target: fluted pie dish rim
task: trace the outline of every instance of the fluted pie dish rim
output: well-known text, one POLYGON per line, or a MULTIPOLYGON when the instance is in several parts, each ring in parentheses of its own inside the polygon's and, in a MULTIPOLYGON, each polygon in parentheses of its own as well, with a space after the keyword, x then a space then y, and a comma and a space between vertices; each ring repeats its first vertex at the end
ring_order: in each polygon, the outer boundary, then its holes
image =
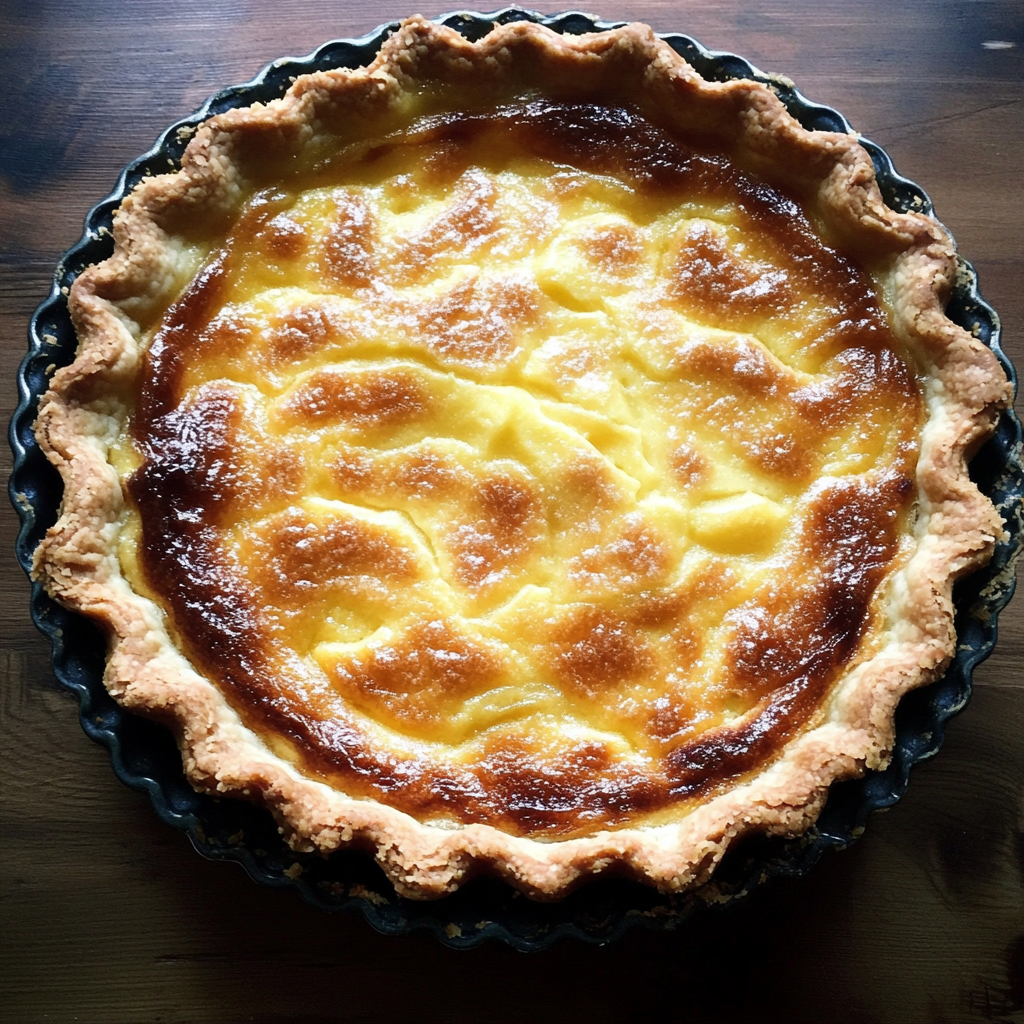
MULTIPOLYGON (((506 844, 500 854, 486 854, 485 859, 493 863, 496 859, 501 873, 533 895, 548 896, 566 889, 610 853, 634 857, 634 869, 639 862, 634 854, 623 849, 623 838, 620 834, 610 845, 606 836, 600 849, 594 849, 594 842, 584 840, 571 842, 590 843, 592 850, 581 858, 571 858, 572 866, 567 869, 559 868, 552 873, 548 857, 543 862, 532 862, 530 855, 520 859, 506 844), (548 880, 553 876, 557 876, 553 882, 548 880)), ((450 860, 440 874, 432 878, 429 872, 419 877, 402 855, 398 854, 386 867, 401 890, 419 895, 434 895, 458 884, 465 867, 464 863, 450 860)), ((663 868, 652 867, 650 860, 637 872, 659 880, 670 889, 678 884, 686 886, 705 881, 707 877, 704 852, 694 859, 692 848, 688 867, 681 868, 679 860, 663 868)), ((806 819, 813 816, 824 796, 824 787, 815 784, 813 800, 804 800, 796 817, 806 819)), ((798 831, 786 800, 782 799, 776 804, 787 808, 775 824, 785 831, 798 831)), ((933 657, 927 670, 915 682, 927 682, 929 673, 935 674, 951 650, 933 657)), ((724 818, 710 829, 709 835, 719 832, 724 834, 737 819, 734 811, 729 813, 730 822, 723 826, 724 818)), ((952 251, 943 234, 932 241, 948 247, 942 255, 947 270, 951 267, 952 251)), ((884 729, 872 748, 879 752, 891 746, 884 729)), ((710 860, 716 860, 725 845, 717 847, 720 836, 710 844, 710 860)), ((1000 395, 988 395, 987 404, 991 410, 1005 395, 1005 387, 1000 395)), ((990 537, 994 539, 998 527, 989 517, 986 528, 990 537)), ((381 850, 387 845, 379 834, 374 833, 374 841, 381 850)), ((905 680, 893 689, 893 693, 902 692, 906 685, 905 680)), ((864 171, 866 158, 862 158, 859 171, 864 171)), ((307 837, 315 834, 315 830, 306 829, 307 837)), ((882 764, 883 755, 876 759, 876 764, 882 764)), ((419 32, 430 31, 420 26, 419 32)), ((567 844, 560 844, 563 851, 567 848, 567 844)), ((702 841, 707 842, 708 836, 703 836, 702 841)), ((874 201, 880 202, 876 195, 874 201)))

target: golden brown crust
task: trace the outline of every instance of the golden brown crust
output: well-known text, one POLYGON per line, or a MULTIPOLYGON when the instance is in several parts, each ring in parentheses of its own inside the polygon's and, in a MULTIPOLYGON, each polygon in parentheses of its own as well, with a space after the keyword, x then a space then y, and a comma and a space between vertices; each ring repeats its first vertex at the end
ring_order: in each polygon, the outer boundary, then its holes
MULTIPOLYGON (((394 34, 369 68, 307 75, 279 102, 213 117, 189 144, 180 173, 144 181, 124 203, 115 221, 115 255, 78 278, 69 303, 81 345, 75 363, 57 372, 40 408, 37 436, 66 483, 62 515, 37 552, 36 572, 56 597, 102 622, 112 639, 105 684, 122 704, 167 721, 178 737, 189 779, 200 788, 257 799, 272 809, 297 847, 327 851, 352 843, 370 846, 401 893, 419 897, 441 896, 482 866, 534 896, 548 899, 615 863, 665 890, 704 882, 734 837, 753 828, 796 833, 812 823, 833 780, 887 763, 895 705, 905 691, 937 677, 954 650, 950 593, 953 580, 985 560, 1002 529, 998 515, 967 477, 965 457, 989 431, 1010 390, 992 354, 942 314, 954 270, 952 243, 940 225, 923 216, 893 213, 881 201, 869 157, 852 137, 803 131, 769 90, 752 82, 707 83, 642 25, 583 37, 563 37, 526 22, 499 28, 477 44, 421 19, 412 19, 394 34), (739 163, 800 196, 821 212, 829 232, 868 263, 886 289, 896 332, 921 377, 928 415, 917 471, 919 514, 916 549, 890 583, 876 649, 834 687, 812 726, 796 735, 771 767, 740 785, 708 797, 680 822, 542 843, 477 823, 451 831, 424 824, 383 803, 352 798, 304 775, 245 727, 219 691, 175 650, 158 607, 127 587, 114 553, 123 493, 106 456, 130 404, 142 332, 181 290, 195 271, 174 232, 182 209, 197 208, 228 219, 257 184, 258 166, 300 152, 317 156, 324 133, 349 133, 355 145, 364 124, 403 118, 421 91, 471 93, 482 106, 507 94, 509 81, 524 82, 560 100, 583 96, 632 101, 683 133, 701 135, 728 149, 739 163)), ((356 285, 369 272, 356 209, 325 253, 325 272, 356 285)), ((344 391, 342 403, 353 417, 373 403, 373 387, 390 388, 396 415, 422 401, 408 381, 391 380, 344 391)), ((486 217, 487 195, 470 191, 457 217, 477 225, 486 217)), ((712 239, 693 237, 687 259, 716 259, 712 239)), ((329 378, 307 382, 309 409, 334 386, 329 378)), ((282 229, 274 243, 287 252, 303 243, 295 231, 282 229)), ((565 661, 570 681, 585 680, 587 664, 565 661)), ((683 452, 679 473, 699 473, 700 466, 683 452)), ((486 651, 473 664, 486 675, 486 651)))

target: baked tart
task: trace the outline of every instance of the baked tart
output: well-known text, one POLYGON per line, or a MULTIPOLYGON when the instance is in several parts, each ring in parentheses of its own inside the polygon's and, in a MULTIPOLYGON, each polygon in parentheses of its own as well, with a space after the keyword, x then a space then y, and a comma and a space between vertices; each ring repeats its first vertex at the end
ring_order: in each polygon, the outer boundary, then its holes
POLYGON ((35 574, 57 600, 99 622, 109 640, 105 685, 119 703, 172 728, 193 786, 269 807, 294 850, 327 853, 349 846, 371 849, 401 895, 440 897, 479 871, 497 874, 532 897, 554 899, 593 875, 620 872, 670 892, 703 884, 734 839, 752 831, 796 835, 812 826, 832 783, 887 764, 900 696, 939 677, 955 650, 951 585, 988 559, 1004 526, 965 468, 1011 396, 994 354, 943 314, 956 272, 952 239, 930 216, 895 212, 882 202, 870 157, 851 134, 804 130, 765 83, 707 81, 644 25, 570 37, 518 21, 476 40, 416 17, 393 32, 369 67, 303 74, 280 100, 214 115, 196 131, 177 172, 143 179, 114 216, 114 255, 78 276, 68 300, 80 347, 40 403, 36 436, 65 481, 61 516, 36 551, 35 574))

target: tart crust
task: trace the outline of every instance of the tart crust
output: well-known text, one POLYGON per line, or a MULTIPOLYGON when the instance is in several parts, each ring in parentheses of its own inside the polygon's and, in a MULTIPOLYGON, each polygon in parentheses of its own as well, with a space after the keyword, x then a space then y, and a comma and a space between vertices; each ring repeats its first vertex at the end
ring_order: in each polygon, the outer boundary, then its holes
POLYGON ((167 723, 179 741, 187 777, 198 789, 246 798, 269 807, 295 849, 328 852, 350 844, 371 849, 401 894, 421 899, 444 895, 480 869, 497 874, 534 898, 556 898, 588 877, 614 868, 670 892, 703 884, 734 838, 752 830, 798 835, 815 821, 832 782, 887 764, 895 709, 904 692, 938 678, 955 650, 951 588, 956 578, 986 562, 1003 531, 999 515, 968 478, 966 463, 1010 400, 1010 386, 991 352, 944 316, 944 304, 956 272, 952 240, 934 219, 889 210, 878 192, 870 157, 852 136, 803 130, 768 87, 750 81, 708 83, 644 25, 570 38, 526 22, 499 27, 476 44, 421 18, 412 18, 392 34, 371 66, 303 76, 281 100, 220 114, 204 124, 186 150, 180 172, 144 180, 124 202, 114 221, 115 253, 76 280, 68 303, 80 342, 75 362, 57 371, 40 407, 36 436, 65 482, 61 515, 36 552, 35 574, 58 601, 99 621, 110 641, 105 686, 123 706, 167 723), (164 309, 190 281, 193 269, 174 233, 176 209, 200 210, 228 219, 251 187, 245 176, 255 150, 296 147, 315 153, 326 137, 401 114, 424 88, 463 92, 482 105, 524 82, 544 93, 626 100, 654 110, 673 128, 722 142, 749 169, 803 197, 821 213, 846 250, 871 262, 893 311, 893 331, 914 361, 927 410, 917 471, 916 548, 887 589, 884 630, 875 653, 841 677, 814 723, 787 742, 780 757, 755 776, 709 796, 678 822, 545 842, 510 834, 486 824, 440 829, 376 800, 355 799, 301 772, 248 729, 217 687, 193 668, 172 640, 160 608, 128 586, 118 561, 117 538, 125 497, 107 454, 124 421, 143 354, 140 327, 164 309))

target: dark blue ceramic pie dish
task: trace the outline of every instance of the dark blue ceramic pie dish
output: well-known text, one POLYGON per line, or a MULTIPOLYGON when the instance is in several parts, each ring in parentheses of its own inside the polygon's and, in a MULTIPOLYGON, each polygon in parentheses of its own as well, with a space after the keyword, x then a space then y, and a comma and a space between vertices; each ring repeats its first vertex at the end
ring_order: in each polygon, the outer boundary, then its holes
MULTIPOLYGON (((943 680, 908 695, 899 707, 893 760, 887 770, 836 785, 814 830, 795 840, 752 838, 729 852, 710 885, 694 893, 669 897, 636 883, 610 879, 591 882, 556 904, 536 904, 498 881, 479 878, 444 900, 423 903, 400 898, 367 854, 339 853, 325 859, 295 854, 284 845, 269 814, 247 804, 198 794, 185 781, 177 748, 166 729, 122 711, 103 688, 104 641, 92 622, 57 605, 34 583, 30 608, 36 625, 51 639, 56 678, 79 697, 82 726, 90 737, 108 748, 115 772, 125 784, 147 791, 160 818, 186 832, 199 852, 212 859, 238 861, 260 884, 297 889, 309 903, 324 910, 356 910, 380 931, 392 934, 425 929, 449 946, 465 948, 494 937, 522 950, 539 950, 566 934, 598 944, 613 940, 635 924, 672 930, 701 906, 727 904, 769 877, 802 875, 830 848, 843 848, 860 834, 870 811, 894 804, 905 791, 911 766, 937 752, 946 721, 967 704, 973 667, 989 655, 996 639, 996 617, 1014 591, 1013 561, 1024 543, 1020 421, 1007 410, 995 434, 971 461, 970 474, 1003 513, 1010 539, 998 545, 991 564, 956 586, 958 652, 943 680)), ((113 246, 109 230, 114 209, 141 178, 177 166, 192 128, 216 112, 282 96, 295 76, 312 70, 367 65, 397 22, 358 39, 331 41, 306 58, 277 60, 251 82, 219 92, 192 115, 169 127, 153 148, 124 169, 112 194, 88 213, 83 237, 59 262, 51 292, 30 321, 30 348, 19 373, 20 402, 9 429, 15 461, 9 492, 22 520, 16 554, 26 571, 44 531, 55 521, 62 491, 61 480, 40 451, 31 428, 52 367, 71 362, 77 345, 66 304, 67 289, 82 269, 111 255, 113 246)), ((786 81, 765 75, 736 55, 708 51, 684 35, 662 37, 708 80, 750 78, 768 84, 805 128, 847 132, 851 128, 841 113, 810 102, 786 81)), ((946 314, 991 348, 1012 379, 1014 371, 999 346, 999 318, 979 296, 974 268, 960 259, 960 274, 946 314)), ((457 12, 438 19, 471 39, 481 38, 496 22, 533 21, 570 35, 617 27, 576 11, 549 17, 515 7, 489 14, 457 12)), ((897 175, 888 156, 875 144, 861 140, 874 162, 883 196, 893 209, 932 212, 929 198, 917 185, 897 175)))

